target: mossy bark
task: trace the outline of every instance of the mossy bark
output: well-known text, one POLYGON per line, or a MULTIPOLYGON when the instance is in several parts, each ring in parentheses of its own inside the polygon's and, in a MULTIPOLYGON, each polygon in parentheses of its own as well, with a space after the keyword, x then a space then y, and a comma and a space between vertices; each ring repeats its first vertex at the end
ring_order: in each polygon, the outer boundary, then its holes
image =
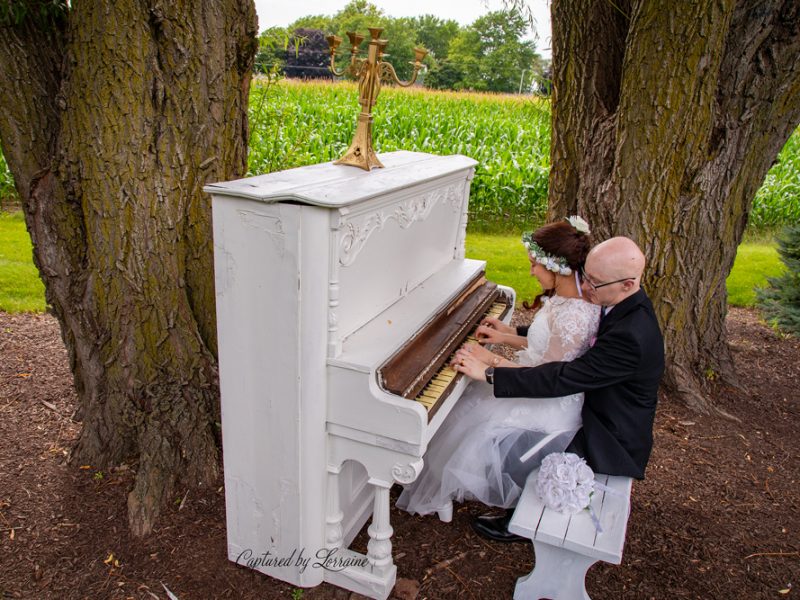
POLYGON ((128 498, 129 520, 135 534, 149 533, 160 508, 185 487, 212 484, 218 476, 218 400, 210 200, 201 192, 204 183, 241 177, 246 172, 247 108, 251 65, 256 48, 257 21, 252 0, 226 0, 216 3, 115 0, 98 2, 73 2, 68 14, 48 20, 25 19, 21 24, 0 26, 0 139, 18 188, 48 301, 60 322, 78 393, 82 430, 72 461, 103 469, 124 462, 136 462, 136 480, 128 498))
POLYGON ((736 382, 725 332, 727 301, 725 283, 744 232, 753 197, 781 148, 800 121, 800 4, 794 0, 742 1, 726 0, 668 3, 628 0, 578 3, 561 0, 552 3, 554 83, 549 217, 556 218, 575 213, 588 217, 597 240, 623 234, 639 242, 649 259, 644 285, 653 300, 665 335, 668 361, 664 384, 694 409, 708 413, 713 408, 707 398, 707 380, 718 377, 736 382))

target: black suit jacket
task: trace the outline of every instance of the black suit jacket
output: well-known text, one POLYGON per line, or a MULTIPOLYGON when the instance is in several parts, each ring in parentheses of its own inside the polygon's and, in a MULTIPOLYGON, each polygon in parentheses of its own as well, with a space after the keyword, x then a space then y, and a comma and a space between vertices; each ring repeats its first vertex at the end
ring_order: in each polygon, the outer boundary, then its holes
POLYGON ((664 366, 664 347, 662 335, 651 302, 642 289, 614 307, 601 321, 595 344, 582 356, 570 362, 553 362, 526 368, 496 368, 494 378, 494 393, 496 397, 528 397, 535 398, 564 396, 580 392, 585 393, 582 415, 583 425, 567 450, 583 455, 594 472, 643 478, 652 447, 652 430, 657 400, 657 393, 664 366))

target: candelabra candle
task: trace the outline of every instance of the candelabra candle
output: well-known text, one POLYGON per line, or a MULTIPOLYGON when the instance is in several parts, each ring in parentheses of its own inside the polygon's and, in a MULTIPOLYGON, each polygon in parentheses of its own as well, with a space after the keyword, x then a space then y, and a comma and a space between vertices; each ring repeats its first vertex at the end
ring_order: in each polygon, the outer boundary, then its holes
POLYGON ((335 60, 338 48, 342 41, 340 37, 333 35, 326 37, 330 48, 330 70, 337 76, 350 75, 358 81, 360 112, 358 116, 355 136, 348 150, 334 163, 356 166, 369 171, 376 167, 383 167, 375 154, 372 143, 372 109, 376 102, 382 80, 406 87, 412 85, 416 79, 427 51, 421 48, 414 48, 413 74, 410 80, 404 82, 398 77, 393 66, 383 58, 388 41, 380 38, 383 28, 369 28, 370 36, 366 57, 359 57, 359 47, 365 37, 354 32, 346 32, 351 45, 350 51, 351 55, 349 64, 340 70, 336 69, 335 60))

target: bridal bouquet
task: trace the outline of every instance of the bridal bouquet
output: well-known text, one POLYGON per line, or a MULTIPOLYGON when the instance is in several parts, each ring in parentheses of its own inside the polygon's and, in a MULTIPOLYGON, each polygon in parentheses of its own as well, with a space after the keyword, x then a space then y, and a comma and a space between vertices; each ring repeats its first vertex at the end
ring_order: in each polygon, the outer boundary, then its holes
POLYGON ((536 483, 537 492, 548 508, 563 513, 575 514, 589 507, 591 495, 594 491, 595 483, 593 470, 586 464, 584 459, 572 453, 550 453, 542 462, 536 483))

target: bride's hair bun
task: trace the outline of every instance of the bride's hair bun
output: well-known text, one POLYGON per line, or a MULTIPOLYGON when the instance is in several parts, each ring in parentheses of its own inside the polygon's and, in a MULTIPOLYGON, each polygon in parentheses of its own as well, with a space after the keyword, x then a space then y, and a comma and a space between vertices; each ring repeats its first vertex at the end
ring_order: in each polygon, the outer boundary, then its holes
MULTIPOLYGON (((583 266, 591 246, 591 234, 585 231, 580 230, 568 220, 562 220, 542 226, 533 233, 533 239, 546 253, 565 258, 571 269, 575 271, 583 266)), ((588 226, 584 229, 588 230, 588 226)))

